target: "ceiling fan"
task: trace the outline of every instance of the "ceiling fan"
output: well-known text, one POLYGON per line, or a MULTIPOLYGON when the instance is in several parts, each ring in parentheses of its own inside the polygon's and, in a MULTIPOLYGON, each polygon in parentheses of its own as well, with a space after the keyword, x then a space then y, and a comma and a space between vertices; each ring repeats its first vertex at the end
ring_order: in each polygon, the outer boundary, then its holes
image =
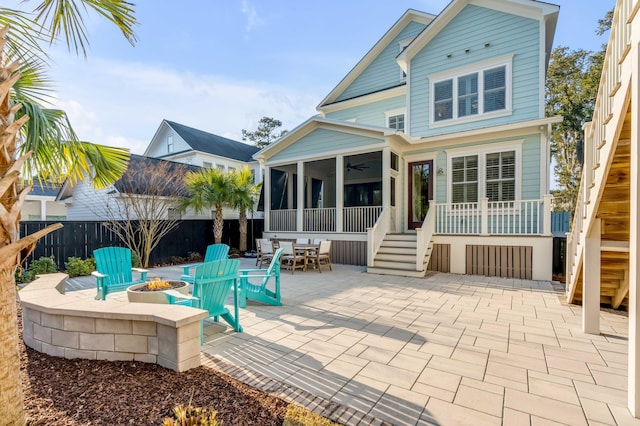
POLYGON ((351 164, 350 160, 347 157, 347 162, 345 166, 347 173, 351 170, 362 171, 370 167, 365 164, 366 163, 355 164, 351 164))

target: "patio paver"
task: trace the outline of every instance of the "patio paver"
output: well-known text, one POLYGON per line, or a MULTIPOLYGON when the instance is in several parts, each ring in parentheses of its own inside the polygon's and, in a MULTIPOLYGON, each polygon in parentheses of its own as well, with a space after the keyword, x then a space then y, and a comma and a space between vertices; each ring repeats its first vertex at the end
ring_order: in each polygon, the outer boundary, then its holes
MULTIPOLYGON (((239 315, 245 332, 238 333, 209 321, 205 324, 205 343, 201 351, 209 364, 257 387, 273 391, 289 400, 311 408, 333 419, 349 425, 394 424, 398 425, 519 424, 640 424, 626 409, 627 318, 624 313, 601 311, 602 335, 588 335, 581 332, 582 307, 563 304, 561 297, 548 282, 431 273, 427 278, 408 278, 366 274, 363 267, 334 265, 334 272, 282 274, 282 307, 265 306, 249 302, 239 315)), ((172 274, 165 267, 149 273, 172 274)), ((251 259, 243 259, 243 267, 253 267, 251 259)))

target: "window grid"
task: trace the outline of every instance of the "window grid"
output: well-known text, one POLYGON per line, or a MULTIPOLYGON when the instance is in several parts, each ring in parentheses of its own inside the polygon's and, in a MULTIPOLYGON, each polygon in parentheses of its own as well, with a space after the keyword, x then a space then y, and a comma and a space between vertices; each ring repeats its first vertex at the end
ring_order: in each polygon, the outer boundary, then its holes
POLYGON ((405 119, 404 114, 400 114, 398 115, 390 116, 388 119, 388 127, 394 129, 402 131, 404 131, 404 123, 405 119))
POLYGON ((434 122, 480 115, 487 113, 506 109, 507 79, 507 65, 503 65, 489 69, 475 72, 448 79, 434 82, 433 87, 433 96, 434 122))

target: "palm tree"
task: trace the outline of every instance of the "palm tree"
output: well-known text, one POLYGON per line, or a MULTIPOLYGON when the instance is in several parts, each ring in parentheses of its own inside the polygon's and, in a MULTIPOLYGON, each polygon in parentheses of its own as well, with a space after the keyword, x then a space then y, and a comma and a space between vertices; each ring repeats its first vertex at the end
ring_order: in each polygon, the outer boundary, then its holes
POLYGON ((190 197, 184 198, 181 204, 183 211, 187 208, 193 208, 196 214, 211 208, 215 208, 214 224, 214 231, 215 243, 219 244, 222 240, 222 234, 224 222, 223 217, 223 206, 231 200, 232 182, 231 174, 223 172, 217 169, 201 169, 203 170, 190 172, 185 176, 186 190, 190 193, 190 197))
POLYGON ((229 205, 239 211, 239 227, 240 233, 239 252, 245 252, 247 248, 246 240, 247 238, 247 212, 253 212, 256 201, 261 185, 254 183, 254 176, 248 167, 244 166, 242 169, 238 169, 231 175, 232 179, 232 185, 229 205))
POLYGON ((43 0, 37 6, 35 19, 23 12, 0 7, 0 218, 0 333, 0 417, 4 424, 25 424, 22 384, 20 379, 19 334, 17 324, 17 307, 14 272, 16 268, 33 249, 38 239, 62 225, 58 224, 21 238, 19 234, 20 209, 31 188, 30 181, 35 174, 53 180, 93 178, 97 186, 104 186, 114 181, 126 168, 128 151, 79 141, 63 111, 45 108, 49 80, 43 75, 48 66, 42 42, 52 43, 62 37, 69 47, 86 54, 87 38, 81 13, 87 6, 117 25, 132 44, 136 40, 132 28, 136 22, 130 3, 124 0, 43 0), (14 28, 15 39, 8 36, 10 25, 14 28))

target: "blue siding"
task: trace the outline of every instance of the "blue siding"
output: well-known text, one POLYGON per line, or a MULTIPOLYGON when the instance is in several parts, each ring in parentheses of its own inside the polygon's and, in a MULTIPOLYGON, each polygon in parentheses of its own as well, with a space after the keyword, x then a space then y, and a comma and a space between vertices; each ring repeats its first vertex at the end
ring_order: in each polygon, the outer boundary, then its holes
POLYGON ((406 96, 398 96, 380 101, 332 112, 325 114, 327 118, 338 120, 347 120, 355 118, 357 123, 363 124, 367 124, 387 127, 385 112, 406 107, 406 96))
POLYGON ((540 91, 539 83, 540 37, 540 26, 539 21, 473 5, 468 5, 411 60, 410 69, 411 88, 410 111, 411 136, 421 137, 473 129, 541 118, 539 113, 540 91), (429 76, 435 74, 512 54, 515 55, 513 59, 512 78, 512 115, 496 118, 430 129, 429 76), (470 49, 469 53, 465 53, 465 49, 470 49), (491 44, 485 48, 485 43, 491 44))
POLYGON ((298 140, 290 146, 284 149, 269 159, 269 161, 277 162, 289 159, 316 155, 321 156, 351 148, 359 148, 383 143, 385 139, 369 137, 320 128, 311 132, 298 140))
MULTIPOLYGON (((425 154, 429 154, 436 153, 436 159, 434 165, 434 171, 441 167, 446 171, 444 175, 440 175, 434 174, 435 183, 434 190, 434 198, 439 203, 445 203, 447 200, 447 176, 448 170, 447 157, 445 150, 492 144, 517 140, 524 140, 521 146, 521 169, 520 175, 521 200, 527 200, 540 199, 540 166, 541 157, 540 148, 541 144, 539 135, 535 134, 523 137, 489 140, 468 143, 454 146, 440 147, 428 147, 404 152, 404 155, 425 154)), ((402 183, 406 186, 406 180, 402 183)))
POLYGON ((401 70, 396 60, 396 56, 400 53, 398 42, 415 36, 426 27, 424 24, 412 21, 406 26, 372 62, 340 95, 336 100, 337 102, 375 92, 397 86, 401 83, 401 70))

